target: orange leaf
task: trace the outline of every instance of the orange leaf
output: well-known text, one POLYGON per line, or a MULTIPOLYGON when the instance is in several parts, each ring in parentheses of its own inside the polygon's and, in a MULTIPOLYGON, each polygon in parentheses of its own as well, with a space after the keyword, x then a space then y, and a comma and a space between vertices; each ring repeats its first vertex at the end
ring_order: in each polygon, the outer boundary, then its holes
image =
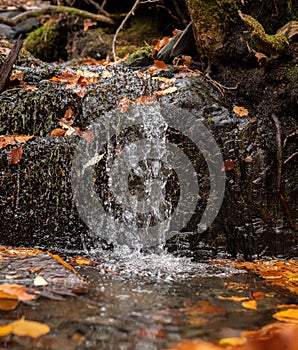
MULTIPOLYGON (((0 299, 0 310, 8 311, 13 310, 16 308, 19 302, 18 300, 13 299, 0 299)), ((0 294, 3 293, 2 291, 0 294)), ((1 298, 1 295, 0 297, 1 298)))
POLYGON ((234 105, 233 110, 239 117, 244 117, 248 115, 249 113, 247 109, 245 107, 241 106, 235 106, 234 105))
POLYGON ((16 147, 11 149, 9 152, 8 156, 9 164, 11 165, 19 163, 22 157, 22 146, 18 147, 16 147))
POLYGON ((56 129, 52 130, 50 135, 54 137, 55 136, 64 136, 66 132, 66 130, 64 129, 58 128, 54 128, 56 129))
POLYGON ((231 297, 218 296, 218 299, 223 300, 229 300, 239 302, 246 301, 250 299, 247 297, 229 296, 231 297))
POLYGON ((154 65, 157 69, 162 70, 166 70, 168 68, 166 64, 162 61, 156 60, 154 60, 154 65))
POLYGON ((35 299, 35 295, 28 294, 24 289, 25 288, 21 285, 15 284, 1 284, 0 287, 0 291, 2 291, 6 293, 11 294, 11 299, 15 299, 16 296, 20 301, 29 301, 35 299))
POLYGON ((242 303, 242 306, 247 309, 257 310, 258 306, 257 305, 257 301, 255 300, 251 300, 247 301, 243 301, 242 303))
POLYGON ((229 171, 233 169, 235 165, 236 161, 235 160, 227 159, 229 160, 225 160, 221 170, 224 171, 229 171))
POLYGON ((30 91, 35 91, 39 89, 35 86, 29 85, 25 85, 25 88, 30 91))
POLYGON ((149 96, 143 95, 139 97, 135 100, 133 101, 137 104, 149 104, 153 102, 157 98, 154 96, 149 96))
POLYGON ((76 273, 76 272, 73 267, 63 260, 59 255, 50 253, 49 251, 48 253, 49 255, 65 267, 71 271, 75 273, 76 273))

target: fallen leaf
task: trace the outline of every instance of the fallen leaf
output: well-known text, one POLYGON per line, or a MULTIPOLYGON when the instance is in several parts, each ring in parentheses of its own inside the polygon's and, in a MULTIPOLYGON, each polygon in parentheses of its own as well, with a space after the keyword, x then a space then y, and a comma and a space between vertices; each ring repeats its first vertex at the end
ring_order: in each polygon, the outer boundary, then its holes
POLYGON ((15 321, 10 324, 12 328, 11 332, 15 335, 22 336, 28 336, 34 338, 38 338, 38 337, 49 333, 51 328, 47 325, 39 322, 33 321, 29 321, 22 318, 22 319, 15 321))
POLYGON ((22 146, 13 148, 9 151, 8 158, 9 164, 12 165, 19 163, 22 157, 22 146))
POLYGON ((11 295, 11 298, 9 299, 13 299, 17 298, 20 301, 28 301, 33 300, 35 299, 35 295, 29 294, 25 291, 25 287, 21 286, 23 285, 13 284, 0 284, 0 291, 7 293, 11 295))
POLYGON ((19 302, 18 300, 12 299, 1 299, 1 295, 0 297, 0 310, 9 311, 14 310, 17 306, 19 302))
POLYGON ((15 137, 15 141, 21 143, 25 143, 30 140, 35 138, 35 136, 33 135, 16 135, 15 137))
POLYGON ((44 286, 48 285, 48 283, 42 276, 38 275, 34 278, 33 284, 34 283, 35 286, 44 286))
POLYGON ((66 130, 64 129, 58 128, 56 128, 52 130, 50 135, 54 137, 55 136, 65 136, 66 130))
POLYGON ((257 301, 255 300, 250 300, 248 301, 244 301, 242 302, 242 306, 247 309, 256 310, 258 309, 257 301))
POLYGON ((185 341, 173 346, 171 346, 166 350, 223 350, 223 348, 214 343, 203 341, 197 340, 199 341, 185 341))
POLYGON ((227 159, 229 160, 225 160, 224 162, 221 170, 224 171, 229 171, 233 169, 235 165, 236 161, 235 160, 227 159))
POLYGON ((168 68, 166 64, 162 61, 156 60, 154 60, 154 67, 158 69, 159 70, 166 70, 168 68))
POLYGON ((79 129, 78 133, 82 138, 89 142, 93 141, 94 137, 93 133, 89 130, 85 131, 80 131, 79 129))
POLYGON ((90 20, 92 19, 85 19, 84 22, 84 31, 87 31, 89 27, 97 25, 97 22, 95 21, 90 20))
POLYGON ((24 72, 19 70, 13 70, 9 78, 10 81, 14 81, 16 80, 20 82, 21 83, 23 82, 24 76, 24 72))
POLYGON ((256 52, 255 55, 256 59, 257 57, 258 63, 261 67, 265 67, 267 64, 269 60, 269 59, 266 55, 260 52, 256 52))
POLYGON ((247 109, 245 107, 241 106, 235 106, 234 105, 233 110, 239 117, 244 117, 248 115, 249 113, 247 109))
POLYGON ((8 325, 0 326, 0 336, 5 336, 9 335, 12 331, 12 325, 10 324, 6 324, 8 325))
POLYGON ((30 91, 35 91, 39 89, 35 86, 29 85, 25 85, 25 88, 30 91))
POLYGON ((273 317, 278 320, 284 322, 298 323, 298 309, 296 308, 291 308, 281 311, 280 311, 274 314, 273 317))
POLYGON ((91 261, 90 259, 86 259, 79 257, 77 258, 75 258, 75 263, 79 265, 88 265, 92 262, 91 261))
POLYGON ((154 96, 149 96, 143 95, 139 97, 135 100, 133 101, 137 104, 149 104, 155 101, 156 97, 154 96))
POLYGON ((227 300, 239 302, 246 301, 250 299, 247 297, 231 296, 230 297, 218 296, 218 299, 223 300, 227 300))
POLYGON ((68 108, 65 112, 64 117, 66 120, 71 119, 69 118, 73 117, 74 112, 73 111, 71 108, 68 108))
POLYGON ((247 338, 243 337, 233 337, 229 338, 224 338, 220 340, 219 341, 219 345, 225 347, 234 347, 238 346, 243 345, 247 342, 247 338))
POLYGON ((171 87, 170 87, 164 90, 155 91, 154 94, 155 95, 159 96, 163 96, 169 94, 170 94, 177 91, 179 89, 175 86, 171 87))

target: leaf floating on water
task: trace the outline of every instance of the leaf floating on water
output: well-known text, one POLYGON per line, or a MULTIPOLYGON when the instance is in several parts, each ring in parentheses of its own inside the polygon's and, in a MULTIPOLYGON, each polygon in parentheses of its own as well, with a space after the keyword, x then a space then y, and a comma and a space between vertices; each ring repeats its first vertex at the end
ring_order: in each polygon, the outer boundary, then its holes
POLYGON ((225 347, 232 347, 244 345, 247 341, 247 338, 243 337, 233 337, 229 338, 224 338, 219 341, 219 345, 225 347))
POLYGON ((242 302, 242 306, 247 309, 256 310, 258 309, 257 301, 255 300, 250 300, 248 301, 244 301, 242 302))
POLYGON ((18 147, 16 147, 11 149, 9 152, 8 156, 9 164, 12 165, 19 163, 22 157, 22 146, 18 147))
POLYGON ((28 336, 34 338, 38 338, 38 337, 49 333, 51 328, 47 325, 39 322, 33 321, 28 321, 23 318, 22 319, 15 321, 11 324, 12 329, 11 333, 15 335, 22 336, 28 336))
POLYGON ((247 297, 231 296, 230 297, 218 296, 218 299, 223 300, 227 300, 239 302, 246 301, 250 299, 247 297))
POLYGON ((7 324, 9 325, 0 326, 0 336, 6 336, 12 333, 12 326, 11 324, 7 324))
POLYGON ((274 314, 273 317, 278 320, 284 322, 298 323, 298 309, 296 308, 291 308, 286 310, 280 311, 274 314))

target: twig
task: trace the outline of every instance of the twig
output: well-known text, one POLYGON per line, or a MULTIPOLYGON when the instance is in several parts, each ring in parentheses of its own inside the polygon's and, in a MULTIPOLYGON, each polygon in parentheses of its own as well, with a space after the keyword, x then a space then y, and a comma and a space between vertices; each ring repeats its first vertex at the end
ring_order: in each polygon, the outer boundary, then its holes
POLYGON ((224 90, 237 90, 239 84, 233 87, 228 87, 221 84, 215 80, 210 77, 209 73, 205 74, 205 79, 206 77, 208 82, 209 81, 213 86, 217 88, 222 95, 223 97, 224 95, 224 90))
POLYGON ((104 9, 105 2, 104 1, 102 5, 99 5, 96 1, 92 0, 86 0, 84 1, 88 3, 89 4, 90 4, 95 7, 95 9, 99 12, 97 13, 101 13, 107 16, 109 16, 109 13, 106 11, 104 9))
POLYGON ((141 1, 142 0, 136 0, 133 6, 129 12, 127 14, 116 31, 114 37, 113 36, 112 48, 113 58, 115 62, 117 60, 116 51, 116 43, 117 37, 119 33, 122 29, 129 18, 134 12, 137 7, 141 1))
POLYGON ((298 225, 296 225, 292 216, 291 212, 289 208, 286 200, 284 196, 280 193, 279 196, 282 203, 284 207, 288 220, 290 227, 296 231, 298 231, 298 225))
POLYGON ((298 155, 298 152, 296 152, 294 153, 286 159, 283 163, 285 165, 286 164, 292 159, 298 155))
POLYGON ((281 135, 281 131, 279 119, 277 117, 273 112, 271 116, 275 124, 276 128, 276 135, 277 155, 277 181, 276 185, 277 193, 280 194, 281 182, 282 175, 283 159, 282 161, 283 155, 282 146, 281 135))
POLYGON ((8 56, 2 66, 0 70, 0 93, 4 90, 7 80, 10 74, 14 64, 17 59, 20 50, 23 44, 23 40, 20 39, 20 36, 12 49, 11 50, 8 56))
POLYGON ((8 18, 0 16, 0 23, 5 24, 9 26, 14 26, 23 21, 29 18, 38 17, 42 15, 49 14, 62 13, 66 15, 73 15, 78 16, 83 18, 87 18, 104 23, 113 25, 115 23, 113 19, 107 16, 102 15, 98 14, 94 14, 90 12, 78 9, 65 6, 49 6, 47 7, 22 13, 12 18, 8 18))

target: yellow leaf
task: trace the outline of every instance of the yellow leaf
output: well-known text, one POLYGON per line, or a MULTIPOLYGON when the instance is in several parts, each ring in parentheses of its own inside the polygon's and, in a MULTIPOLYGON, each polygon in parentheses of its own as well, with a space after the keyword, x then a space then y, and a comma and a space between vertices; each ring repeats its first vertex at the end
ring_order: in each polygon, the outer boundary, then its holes
POLYGON ((34 278, 34 282, 33 282, 35 286, 44 286, 48 285, 48 282, 41 276, 39 275, 34 278))
POLYGON ((228 300, 240 302, 241 301, 246 301, 250 299, 248 297, 244 297, 232 296, 230 297, 218 296, 218 299, 223 300, 228 300))
POLYGON ((15 321, 11 324, 12 329, 12 333, 15 335, 22 336, 28 336, 34 338, 36 338, 42 335, 44 335, 50 332, 50 327, 47 325, 39 322, 33 321, 28 321, 23 318, 22 319, 15 321))
POLYGON ((12 327, 11 324, 7 324, 9 325, 0 326, 0 336, 5 336, 9 335, 12 331, 12 327))
POLYGON ((274 314, 273 317, 278 320, 281 321, 285 322, 298 323, 298 309, 291 308, 286 310, 280 311, 274 314))
POLYGON ((251 300, 247 301, 243 301, 242 304, 243 307, 248 309, 257 310, 257 301, 255 300, 251 300))
POLYGON ((234 105, 233 110, 239 117, 244 117, 248 115, 249 113, 247 109, 245 107, 241 106, 235 106, 234 105))
POLYGON ((219 341, 219 345, 222 346, 226 347, 229 346, 237 346, 244 345, 247 341, 248 340, 244 337, 233 337, 229 338, 224 338, 219 341))

